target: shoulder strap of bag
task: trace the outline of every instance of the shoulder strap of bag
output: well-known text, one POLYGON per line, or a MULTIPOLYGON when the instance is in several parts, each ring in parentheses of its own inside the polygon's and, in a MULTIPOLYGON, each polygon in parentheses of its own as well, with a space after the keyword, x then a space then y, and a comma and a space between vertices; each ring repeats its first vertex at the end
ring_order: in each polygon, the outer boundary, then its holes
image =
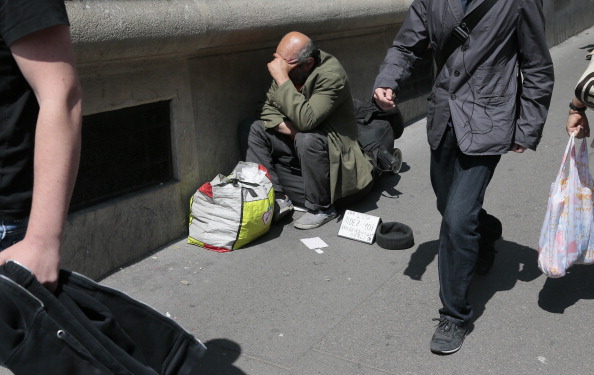
POLYGON ((498 0, 485 0, 469 13, 466 14, 460 23, 456 25, 450 34, 439 57, 437 61, 438 69, 438 75, 442 69, 450 55, 459 47, 465 43, 473 29, 498 0))

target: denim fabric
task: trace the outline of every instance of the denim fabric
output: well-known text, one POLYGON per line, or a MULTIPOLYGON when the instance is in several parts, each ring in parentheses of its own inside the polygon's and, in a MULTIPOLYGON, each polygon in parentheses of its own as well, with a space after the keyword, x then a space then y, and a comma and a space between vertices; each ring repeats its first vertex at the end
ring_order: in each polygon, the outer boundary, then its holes
POLYGON ((22 219, 24 220, 4 221, 0 221, 0 251, 1 251, 11 246, 17 242, 21 241, 24 237, 27 229, 28 219, 22 219))
POLYGON ((481 233, 487 234, 489 228, 481 227, 481 220, 486 227, 487 214, 482 207, 485 193, 501 155, 477 156, 464 155, 458 147, 453 127, 446 130, 439 148, 432 150, 430 171, 432 184, 437 200, 437 207, 442 216, 442 220, 439 238, 439 249, 438 262, 440 286, 440 296, 443 306, 439 314, 458 324, 466 324, 472 317, 472 308, 467 299, 471 279, 477 262, 481 233))

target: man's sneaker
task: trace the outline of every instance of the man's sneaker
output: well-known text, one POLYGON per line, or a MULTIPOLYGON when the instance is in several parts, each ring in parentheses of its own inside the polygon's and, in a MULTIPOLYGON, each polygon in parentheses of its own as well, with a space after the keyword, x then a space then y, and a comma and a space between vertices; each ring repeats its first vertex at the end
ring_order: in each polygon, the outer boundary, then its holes
POLYGON ((488 244, 484 244, 480 246, 479 251, 475 272, 479 275, 484 275, 488 273, 494 264, 495 256, 497 252, 494 246, 494 242, 489 242, 488 244))
POLYGON ((337 217, 337 213, 334 207, 330 206, 327 210, 316 210, 318 211, 309 210, 302 216, 294 222, 294 226, 299 229, 311 229, 319 227, 337 217))
POLYGON ((467 333, 467 328, 464 326, 456 324, 442 316, 441 318, 432 319, 438 321, 438 325, 430 343, 430 350, 436 354, 450 354, 454 353, 460 349, 467 333))
POLYGON ((273 222, 275 223, 279 221, 283 218, 290 214, 293 210, 293 205, 290 199, 286 196, 282 198, 275 199, 274 205, 273 222))

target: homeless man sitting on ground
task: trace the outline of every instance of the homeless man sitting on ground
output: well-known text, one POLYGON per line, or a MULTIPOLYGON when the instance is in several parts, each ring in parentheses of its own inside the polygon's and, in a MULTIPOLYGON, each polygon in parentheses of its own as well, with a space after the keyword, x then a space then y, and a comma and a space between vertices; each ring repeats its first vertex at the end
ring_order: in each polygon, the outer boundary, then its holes
POLYGON ((316 48, 310 38, 300 32, 291 32, 282 38, 274 54, 274 58, 268 65, 269 72, 273 79, 260 114, 259 119, 247 121, 240 126, 240 143, 245 142, 242 132, 250 133, 242 150, 246 161, 259 163, 268 169, 275 191, 275 222, 293 211, 293 202, 307 208, 307 212, 293 223, 295 227, 301 229, 311 229, 321 226, 337 216, 334 204, 338 199, 362 195, 368 191, 372 183, 372 165, 363 154, 357 142, 357 128, 348 78, 342 66, 336 58, 316 48))

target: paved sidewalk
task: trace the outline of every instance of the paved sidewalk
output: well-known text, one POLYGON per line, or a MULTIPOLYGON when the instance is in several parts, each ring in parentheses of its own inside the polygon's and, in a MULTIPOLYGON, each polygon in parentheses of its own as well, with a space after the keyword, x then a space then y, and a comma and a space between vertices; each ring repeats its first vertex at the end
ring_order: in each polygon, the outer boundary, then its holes
POLYGON ((490 275, 474 278, 471 300, 478 316, 473 330, 458 353, 448 356, 430 354, 429 345, 439 307, 436 255, 440 219, 429 180, 429 148, 426 140, 424 119, 410 125, 396 145, 402 150, 405 163, 400 175, 384 177, 370 196, 350 209, 381 217, 383 221, 400 221, 412 227, 416 244, 412 249, 393 251, 337 237, 340 220, 335 220, 318 229, 300 232, 290 224, 275 227, 263 238, 241 250, 220 254, 186 244, 183 239, 103 280, 103 284, 117 288, 171 316, 209 346, 202 375, 272 375, 491 374, 591 374, 594 370, 592 312, 594 308, 594 266, 576 266, 562 279, 547 279, 537 268, 537 242, 546 207, 549 185, 554 180, 567 139, 564 125, 574 85, 586 66, 584 46, 594 43, 594 27, 552 49, 557 79, 549 119, 538 152, 504 155, 489 189, 484 207, 503 221, 504 237, 495 245, 499 252, 490 275), (329 245, 321 255, 305 247, 299 239, 319 236, 329 245))

